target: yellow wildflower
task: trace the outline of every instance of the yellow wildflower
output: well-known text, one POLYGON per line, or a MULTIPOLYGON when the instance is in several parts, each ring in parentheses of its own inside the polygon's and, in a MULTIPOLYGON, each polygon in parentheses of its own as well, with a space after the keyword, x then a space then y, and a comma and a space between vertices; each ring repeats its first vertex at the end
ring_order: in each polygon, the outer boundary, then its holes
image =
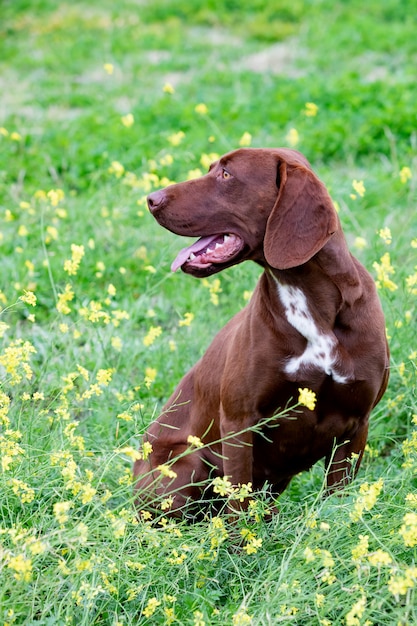
POLYGON ((319 551, 322 559, 323 566, 327 568, 331 568, 334 567, 334 560, 332 554, 327 550, 324 549, 319 551))
POLYGON ((143 459, 146 460, 152 452, 153 450, 152 445, 150 442, 146 441, 142 443, 142 451, 143 459))
POLYGON ((308 117, 312 117, 316 116, 319 108, 315 103, 311 102, 306 102, 304 111, 302 112, 308 117))
POLYGON ((194 168, 196 169, 189 170, 186 177, 186 180, 192 180, 200 177, 204 174, 203 173, 199 168, 194 168))
POLYGON ((165 83, 163 87, 163 92, 171 95, 175 93, 175 90, 172 84, 170 83, 165 83))
POLYGON ((60 202, 64 199, 65 195, 62 189, 51 189, 46 195, 50 202, 53 207, 57 207, 60 202))
POLYGON ((98 384, 104 386, 108 386, 112 378, 113 372, 115 371, 111 368, 106 370, 104 369, 99 369, 96 375, 96 380, 98 384))
POLYGON ((169 466, 165 464, 161 464, 157 468, 160 472, 162 476, 174 479, 178 476, 177 475, 175 471, 169 468, 169 466))
POLYGON ((21 382, 24 377, 28 380, 31 380, 33 373, 29 363, 30 355, 37 352, 31 343, 22 339, 18 339, 9 344, 0 355, 0 364, 11 377, 9 381, 11 385, 15 385, 21 382))
POLYGON ((133 420, 132 416, 127 412, 123 412, 117 415, 117 419, 123 420, 124 421, 129 422, 133 420))
POLYGON ((144 456, 138 450, 130 446, 125 446, 125 447, 117 449, 116 452, 122 454, 129 457, 131 461, 135 461, 140 459, 144 456))
POLYGON ((160 507, 162 511, 164 511, 169 510, 172 506, 174 499, 171 495, 170 497, 165 498, 161 503, 160 507))
POLYGON ((177 131, 179 132, 174 133, 169 136, 168 137, 168 141, 171 145, 175 147, 179 145, 182 141, 186 134, 182 131, 177 131))
POLYGON ((160 336, 162 332, 162 328, 159 326, 151 326, 147 334, 144 338, 143 340, 143 344, 147 347, 148 347, 153 344, 156 338, 160 336))
POLYGON ((350 519, 355 522, 360 519, 365 511, 370 511, 374 506, 383 487, 383 480, 382 478, 372 484, 366 482, 362 484, 359 490, 359 494, 354 504, 353 510, 350 513, 350 519))
POLYGON ((68 302, 72 301, 75 295, 70 284, 66 284, 65 289, 63 293, 58 294, 56 307, 59 313, 64 314, 62 315, 67 315, 71 312, 71 308, 68 306, 68 302))
POLYGON ((145 371, 145 377, 144 382, 146 387, 149 389, 151 385, 155 380, 157 375, 157 371, 155 368, 147 367, 145 371))
POLYGON ((210 549, 211 551, 215 551, 228 537, 228 533, 225 527, 225 524, 222 518, 216 516, 211 519, 209 527, 210 549))
POLYGON ((218 160, 220 156, 216 153, 203 153, 200 158, 200 162, 203 167, 203 168, 207 170, 213 162, 218 160))
POLYGON ((409 181, 412 177, 412 173, 410 167, 406 166, 404 166, 400 171, 399 175, 400 177, 401 183, 404 184, 409 181))
POLYGON ((242 549, 249 555, 252 554, 256 554, 258 550, 262 545, 262 539, 256 537, 252 531, 246 528, 241 530, 241 535, 246 542, 242 549))
POLYGON ((35 268, 35 267, 34 263, 29 260, 25 260, 25 265, 28 270, 29 275, 32 276, 33 276, 35 268))
POLYGON ((16 496, 18 496, 22 504, 31 503, 35 498, 35 494, 34 489, 30 487, 24 482, 16 478, 12 478, 11 483, 12 489, 16 496))
POLYGON ((121 539, 125 534, 127 524, 126 521, 120 518, 113 517, 111 521, 112 530, 113 532, 113 536, 117 539, 121 539))
POLYGON ((378 288, 386 288, 391 291, 395 291, 398 287, 389 277, 394 274, 395 270, 391 264, 390 256, 387 251, 380 259, 380 263, 374 262, 373 266, 376 271, 377 275, 376 284, 378 288))
POLYGON ((130 128, 134 123, 134 118, 133 114, 129 113, 121 117, 121 121, 124 126, 128 128, 130 128))
POLYGON ((73 502, 69 501, 63 501, 57 502, 53 505, 53 512, 56 519, 61 525, 65 523, 69 518, 69 513, 68 515, 69 510, 73 507, 73 502))
POLYGON ((186 560, 187 556, 185 552, 179 554, 177 550, 173 549, 171 555, 172 553, 172 556, 167 558, 168 563, 171 565, 180 565, 186 560))
POLYGON ((99 322, 103 322, 103 324, 110 324, 111 319, 109 314, 107 311, 103 311, 103 307, 101 303, 91 299, 91 301, 87 307, 81 307, 79 310, 81 317, 84 317, 94 324, 98 324, 99 322))
POLYGON ((403 539, 404 543, 407 547, 413 547, 417 545, 417 513, 411 512, 404 515, 403 524, 401 527, 399 532, 403 539))
POLYGON ((302 405, 307 407, 309 410, 313 411, 315 407, 316 403, 316 393, 307 388, 298 388, 299 394, 298 403, 302 405))
POLYGON ((357 545, 351 550, 352 558, 353 562, 360 561, 364 557, 368 555, 369 539, 368 535, 359 535, 359 541, 357 545))
POLYGON ((203 116, 208 114, 208 108, 205 103, 201 103, 195 106, 195 112, 203 116))
POLYGON ((103 272, 105 271, 106 267, 104 263, 105 262, 99 261, 96 264, 96 268, 97 272, 96 275, 97 277, 101 277, 103 272))
POLYGON ((24 294, 25 295, 20 296, 20 300, 34 307, 36 306, 37 299, 35 294, 31 291, 26 291, 25 289, 24 294))
POLYGON ((43 541, 39 540, 34 537, 33 537, 27 541, 26 545, 31 554, 35 556, 37 555, 44 554, 49 546, 43 541))
POLYGON ((10 404, 10 400, 9 396, 0 390, 0 425, 7 427, 9 426, 10 422, 8 415, 10 404))
POLYGON ((99 396, 103 393, 101 388, 98 383, 94 383, 79 396, 79 399, 83 400, 92 398, 94 396, 99 396))
POLYGON ((232 620, 232 626, 248 626, 253 623, 252 622, 252 617, 247 613, 245 608, 241 608, 233 615, 232 620))
POLYGON ((13 571, 14 578, 19 581, 29 582, 32 577, 32 563, 31 559, 27 558, 22 554, 15 556, 11 557, 6 566, 13 571))
POLYGON ((400 574, 392 574, 392 575, 388 583, 388 589, 394 596, 398 597, 402 595, 406 595, 409 589, 414 588, 417 580, 417 567, 411 567, 405 569, 405 571, 400 574))
POLYGON ((193 626, 205 626, 206 622, 204 620, 204 616, 202 612, 200 611, 194 611, 193 615, 194 619, 193 622, 193 626))
POLYGON ((190 326, 190 325, 194 318, 194 313, 188 312, 186 314, 185 312, 183 319, 179 320, 179 325, 180 327, 185 326, 190 326))
POLYGON ((367 555, 368 562, 373 566, 377 567, 390 565, 392 563, 392 559, 388 553, 380 549, 379 549, 374 552, 367 555))
POLYGON ((75 275, 79 268, 80 263, 85 253, 84 245, 71 244, 71 259, 69 259, 64 262, 64 270, 70 275, 75 275))
POLYGON ((113 174, 118 178, 122 178, 120 177, 124 174, 125 170, 124 166, 119 162, 117 161, 113 161, 108 169, 109 174, 113 174))
POLYGON ((378 232, 379 237, 383 240, 386 245, 390 245, 392 242, 392 236, 390 228, 386 227, 381 229, 378 232))
POLYGON ((187 439, 187 443, 188 443, 192 446, 197 447, 195 448, 200 448, 204 446, 204 444, 199 437, 191 435, 189 435, 187 439))
POLYGON ((362 250, 366 248, 367 244, 367 242, 365 238, 359 236, 357 237, 356 237, 353 243, 354 247, 355 247, 359 250, 362 250))
POLYGON ((364 613, 366 606, 366 597, 364 594, 352 607, 350 611, 346 614, 345 620, 346 626, 361 626, 361 619, 364 613))
POLYGON ((285 138, 287 142, 291 147, 295 147, 299 142, 300 141, 300 137, 298 132, 295 128, 291 128, 287 134, 285 138))
MULTIPOLYGON (((409 292, 413 295, 417 295, 417 271, 414 272, 414 273, 406 277, 406 285, 409 292)), ((415 269, 417 270, 417 265, 415 269)))
POLYGON ((352 186, 355 192, 361 197, 363 197, 366 191, 364 183, 362 180, 357 181, 359 180, 354 179, 352 182, 352 186))
POLYGON ((77 365, 77 369, 79 373, 85 381, 88 381, 89 379, 89 373, 87 369, 82 366, 78 364, 77 365))
POLYGON ((147 618, 151 617, 154 613, 157 608, 161 603, 156 597, 154 597, 149 599, 146 606, 143 611, 144 616, 147 618))
POLYGON ((213 492, 218 494, 223 497, 233 494, 233 485, 227 477, 216 477, 212 482, 213 492))
POLYGON ((239 141, 239 145, 242 147, 247 147, 251 145, 252 141, 252 136, 249 132, 245 131, 239 141))
MULTIPOLYGON (((408 493, 406 497, 406 502, 413 506, 417 507, 417 493, 408 493)), ((415 424, 415 415, 413 421, 415 424)))
POLYGON ((116 295, 116 291, 117 291, 115 286, 114 285, 110 283, 107 288, 107 293, 112 297, 114 297, 116 295))
POLYGON ((123 341, 120 337, 116 336, 113 336, 111 339, 111 344, 112 346, 116 351, 121 352, 123 347, 123 341))
POLYGON ((203 279, 202 283, 204 287, 208 288, 210 295, 210 301, 214 306, 218 306, 219 302, 219 296, 218 294, 222 292, 221 283, 219 278, 215 278, 211 280, 203 279))
POLYGON ((97 492, 98 491, 89 484, 86 484, 81 487, 81 500, 82 504, 86 504, 92 501, 97 492))
POLYGON ((314 559, 315 561, 316 556, 314 552, 310 547, 306 547, 303 552, 304 557, 307 563, 308 562, 312 562, 314 559))
POLYGON ((247 498, 249 497, 253 490, 252 487, 252 482, 248 482, 248 483, 241 484, 239 483, 238 487, 233 490, 233 495, 234 499, 239 501, 242 502, 247 498))

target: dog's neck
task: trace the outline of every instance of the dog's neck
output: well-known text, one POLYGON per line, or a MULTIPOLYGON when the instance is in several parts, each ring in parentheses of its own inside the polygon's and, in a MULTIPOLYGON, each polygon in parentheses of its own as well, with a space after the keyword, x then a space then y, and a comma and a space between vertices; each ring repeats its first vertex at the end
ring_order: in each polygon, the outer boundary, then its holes
POLYGON ((330 240, 315 256, 302 266, 281 270, 267 266, 265 270, 265 278, 269 284, 269 289, 277 294, 282 305, 291 308, 290 302, 298 293, 298 311, 308 308, 315 321, 320 327, 329 329, 334 327, 336 317, 343 307, 351 307, 362 295, 363 289, 358 270, 358 264, 349 252, 341 232, 341 236, 330 240))
POLYGON ((277 326, 281 327, 282 314, 289 324, 306 340, 304 352, 289 358, 285 366, 285 370, 289 377, 296 379, 308 367, 323 371, 339 383, 347 383, 353 374, 350 370, 340 366, 339 342, 335 333, 338 323, 337 319, 344 307, 349 307, 361 291, 360 283, 356 264, 346 248, 337 258, 328 249, 324 255, 321 250, 316 256, 301 267, 284 270, 266 268, 263 279, 267 281, 269 294, 278 307, 277 326))

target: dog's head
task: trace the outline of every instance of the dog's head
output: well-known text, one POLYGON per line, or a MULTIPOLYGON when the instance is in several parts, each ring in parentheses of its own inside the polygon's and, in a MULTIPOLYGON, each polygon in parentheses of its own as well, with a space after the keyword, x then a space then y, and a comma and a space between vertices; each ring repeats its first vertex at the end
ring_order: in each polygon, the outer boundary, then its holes
POLYGON ((264 149, 244 148, 230 152, 211 165, 208 173, 200 178, 172 185, 148 195, 149 209, 161 225, 176 234, 200 238, 197 242, 180 251, 172 265, 174 271, 180 267, 185 272, 198 277, 208 276, 247 259, 278 269, 286 269, 304 264, 320 250, 339 227, 339 221, 329 195, 322 183, 313 172, 306 158, 296 151, 288 149, 264 149))

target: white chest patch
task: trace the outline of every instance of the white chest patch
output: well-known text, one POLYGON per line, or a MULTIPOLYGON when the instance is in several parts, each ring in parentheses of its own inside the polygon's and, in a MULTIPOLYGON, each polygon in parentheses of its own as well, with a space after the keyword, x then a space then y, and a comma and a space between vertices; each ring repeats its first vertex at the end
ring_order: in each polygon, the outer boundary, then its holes
POLYGON ((322 370, 327 374, 332 376, 337 383, 347 383, 347 378, 336 371, 337 351, 337 341, 335 337, 320 330, 317 326, 309 309, 306 297, 301 288, 284 285, 276 281, 279 297, 284 307, 287 320, 307 341, 307 346, 302 354, 292 358, 287 362, 285 369, 288 374, 296 374, 301 368, 310 367, 322 370))

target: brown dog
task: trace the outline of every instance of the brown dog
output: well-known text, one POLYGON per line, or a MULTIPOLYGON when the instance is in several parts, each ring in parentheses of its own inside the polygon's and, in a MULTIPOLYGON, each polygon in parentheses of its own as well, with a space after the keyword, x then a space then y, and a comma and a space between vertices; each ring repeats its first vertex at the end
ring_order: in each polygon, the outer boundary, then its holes
MULTIPOLYGON (((294 476, 324 457, 327 467, 327 487, 331 491, 347 482, 358 469, 367 438, 369 413, 382 397, 388 381, 389 356, 383 315, 372 278, 360 263, 349 253, 336 211, 323 183, 315 176, 303 154, 287 149, 240 149, 225 155, 201 178, 169 186, 148 196, 149 209, 160 224, 178 235, 201 237, 199 241, 179 253, 171 268, 203 278, 248 259, 265 268, 249 303, 219 332, 205 354, 184 377, 159 416, 148 428, 144 440, 153 445, 150 455, 134 464, 139 507, 157 506, 158 498, 172 497, 171 515, 179 516, 199 499, 212 478, 226 476, 234 486, 252 483, 254 489, 267 487, 274 496, 282 492, 294 476), (277 412, 297 402, 300 387, 315 391, 317 402, 313 410, 301 405, 284 417, 273 419, 277 412), (189 435, 199 437, 205 445, 189 454, 189 435), (168 462, 170 472, 163 471, 168 462)), ((247 506, 246 500, 229 504, 230 508, 247 506)))

